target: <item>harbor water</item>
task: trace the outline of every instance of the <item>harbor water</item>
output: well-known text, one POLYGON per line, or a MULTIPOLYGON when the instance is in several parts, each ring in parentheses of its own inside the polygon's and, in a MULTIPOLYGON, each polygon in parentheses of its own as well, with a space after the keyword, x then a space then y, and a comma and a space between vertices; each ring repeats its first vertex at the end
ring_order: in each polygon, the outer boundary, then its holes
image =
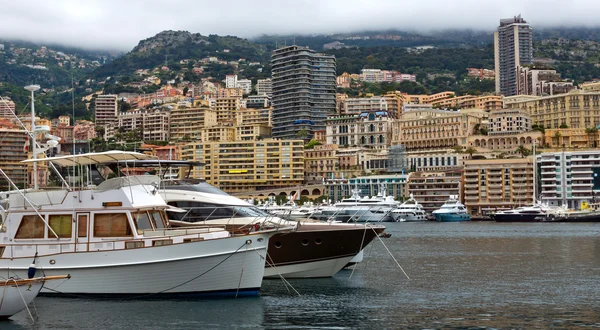
POLYGON ((289 288, 280 280, 264 280, 262 296, 253 298, 193 300, 107 300, 76 298, 40 297, 34 301, 38 319, 34 324, 24 310, 9 321, 0 321, 0 329, 193 329, 243 328, 301 329, 308 328, 340 329, 353 328, 460 328, 471 327, 494 328, 545 328, 600 327, 600 223, 542 223, 516 224, 485 222, 441 223, 428 222, 424 223, 390 223, 387 230, 393 236, 382 239, 411 279, 405 277, 380 241, 376 240, 366 249, 364 261, 353 270, 344 270, 331 279, 289 280, 294 289, 289 288))

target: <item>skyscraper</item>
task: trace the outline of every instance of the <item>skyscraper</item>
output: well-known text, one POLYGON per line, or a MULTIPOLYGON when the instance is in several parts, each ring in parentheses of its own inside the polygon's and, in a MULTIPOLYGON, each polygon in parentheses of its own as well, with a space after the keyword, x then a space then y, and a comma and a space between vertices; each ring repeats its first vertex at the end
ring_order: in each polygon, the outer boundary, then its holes
POLYGON ((501 19, 499 27, 494 33, 495 66, 496 76, 496 93, 506 96, 517 95, 517 67, 521 65, 533 64, 532 30, 529 24, 519 15, 509 19, 501 19))
POLYGON ((335 95, 336 89, 336 70, 335 57, 331 55, 320 54, 307 48, 294 45, 277 49, 273 52, 271 60, 272 71, 273 137, 284 139, 294 139, 301 138, 307 140, 313 138, 315 130, 325 130, 325 120, 328 114, 335 113, 336 105, 335 95))

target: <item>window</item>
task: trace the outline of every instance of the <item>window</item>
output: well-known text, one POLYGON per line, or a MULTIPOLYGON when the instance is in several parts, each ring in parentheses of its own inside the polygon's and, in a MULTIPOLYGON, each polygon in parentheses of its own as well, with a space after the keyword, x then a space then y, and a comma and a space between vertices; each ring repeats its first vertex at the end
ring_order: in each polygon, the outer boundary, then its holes
POLYGON ((16 239, 37 238, 44 238, 44 229, 45 225, 43 220, 37 215, 27 215, 23 216, 15 237, 16 239))
POLYGON ((88 217, 87 215, 79 215, 78 218, 78 237, 87 237, 88 217))
POLYGON ((127 214, 123 213, 110 213, 106 214, 94 214, 94 236, 99 237, 115 237, 132 236, 133 234, 129 225, 128 221, 127 214))
MULTIPOLYGON (((49 224, 52 229, 57 234, 59 238, 67 238, 71 237, 72 233, 72 222, 73 220, 71 215, 49 215, 49 224)), ((54 235, 49 231, 48 237, 54 237, 54 235)))
POLYGON ((153 223, 156 229, 163 229, 165 228, 165 224, 163 221, 162 212, 158 211, 151 211, 149 212, 153 223))
POLYGON ((153 228, 150 222, 149 214, 145 211, 141 211, 143 212, 132 213, 133 219, 134 219, 134 223, 138 231, 139 230, 148 230, 146 229, 152 230, 153 228))

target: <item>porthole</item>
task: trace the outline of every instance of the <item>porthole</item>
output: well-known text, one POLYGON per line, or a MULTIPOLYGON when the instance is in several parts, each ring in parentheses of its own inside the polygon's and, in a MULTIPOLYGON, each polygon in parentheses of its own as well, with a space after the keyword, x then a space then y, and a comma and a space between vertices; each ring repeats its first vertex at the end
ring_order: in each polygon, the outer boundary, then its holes
POLYGON ((309 243, 308 239, 303 239, 302 241, 302 245, 305 246, 307 246, 309 243))
POLYGON ((280 241, 276 241, 274 245, 276 248, 281 248, 282 244, 280 241))
POLYGON ((316 238, 315 241, 316 244, 319 245, 322 243, 322 239, 320 238, 316 238))

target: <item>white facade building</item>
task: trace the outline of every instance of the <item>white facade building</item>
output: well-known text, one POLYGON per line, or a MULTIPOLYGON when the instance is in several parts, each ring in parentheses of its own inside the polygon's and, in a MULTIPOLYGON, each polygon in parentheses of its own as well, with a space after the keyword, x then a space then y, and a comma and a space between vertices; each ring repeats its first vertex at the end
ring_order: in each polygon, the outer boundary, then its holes
POLYGON ((236 88, 240 88, 243 90, 244 94, 250 94, 252 90, 252 83, 250 79, 239 79, 241 80, 237 80, 236 88))
POLYGON ((229 75, 226 75, 225 82, 226 88, 236 88, 237 86, 238 79, 237 75, 233 74, 229 75))

